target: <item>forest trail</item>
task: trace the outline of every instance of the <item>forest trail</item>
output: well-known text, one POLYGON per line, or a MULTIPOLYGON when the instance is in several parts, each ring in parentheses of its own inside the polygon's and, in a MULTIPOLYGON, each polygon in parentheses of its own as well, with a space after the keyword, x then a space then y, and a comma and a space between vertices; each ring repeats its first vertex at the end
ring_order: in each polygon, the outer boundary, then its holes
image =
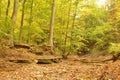
MULTIPOLYGON (((109 80, 107 79, 116 80, 120 80, 120 64, 120 60, 118 60, 115 62, 114 63, 110 61, 108 62, 102 63, 104 62, 96 63, 84 63, 78 60, 89 60, 87 61, 103 59, 109 58, 109 55, 108 57, 100 56, 96 58, 95 58, 88 56, 81 56, 81 57, 74 55, 70 55, 67 60, 62 60, 62 61, 58 63, 46 64, 26 63, 17 63, 8 61, 6 60, 11 58, 14 59, 33 59, 38 57, 38 54, 37 56, 33 54, 28 53, 24 50, 22 49, 23 52, 18 51, 13 49, 7 49, 10 51, 3 50, 4 54, 0 53, 0 80, 109 80)), ((46 56, 43 58, 51 58, 50 56, 46 56)))

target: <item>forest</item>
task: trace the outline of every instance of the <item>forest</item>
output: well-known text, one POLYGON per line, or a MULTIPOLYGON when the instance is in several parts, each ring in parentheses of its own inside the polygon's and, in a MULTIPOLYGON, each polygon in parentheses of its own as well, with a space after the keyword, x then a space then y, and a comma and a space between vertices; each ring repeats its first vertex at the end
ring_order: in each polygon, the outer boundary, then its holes
POLYGON ((120 36, 120 0, 0 0, 0 80, 120 80, 120 36))

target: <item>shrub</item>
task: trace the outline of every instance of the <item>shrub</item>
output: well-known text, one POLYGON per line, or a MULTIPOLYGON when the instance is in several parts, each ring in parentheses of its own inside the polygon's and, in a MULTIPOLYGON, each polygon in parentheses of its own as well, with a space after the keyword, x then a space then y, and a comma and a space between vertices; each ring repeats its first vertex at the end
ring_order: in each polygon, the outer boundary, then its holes
POLYGON ((110 48, 109 46, 108 52, 113 55, 118 55, 116 54, 120 53, 120 43, 110 43, 110 48))

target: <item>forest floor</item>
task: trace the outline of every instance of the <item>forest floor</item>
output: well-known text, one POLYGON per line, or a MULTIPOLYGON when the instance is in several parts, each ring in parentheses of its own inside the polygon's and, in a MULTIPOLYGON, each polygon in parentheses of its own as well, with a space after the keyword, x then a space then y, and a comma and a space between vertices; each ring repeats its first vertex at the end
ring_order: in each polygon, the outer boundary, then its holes
POLYGON ((26 51, 27 50, 19 49, 11 49, 7 48, 5 49, 1 49, 0 52, 0 80, 120 80, 120 60, 118 60, 114 62, 110 61, 106 62, 92 63, 86 63, 79 61, 82 60, 86 60, 90 61, 94 59, 94 60, 103 59, 109 58, 109 56, 102 56, 92 57, 88 55, 82 56, 70 55, 67 60, 62 60, 62 61, 58 63, 46 64, 27 63, 16 63, 8 61, 10 59, 33 59, 38 57, 38 55, 32 54, 26 51))

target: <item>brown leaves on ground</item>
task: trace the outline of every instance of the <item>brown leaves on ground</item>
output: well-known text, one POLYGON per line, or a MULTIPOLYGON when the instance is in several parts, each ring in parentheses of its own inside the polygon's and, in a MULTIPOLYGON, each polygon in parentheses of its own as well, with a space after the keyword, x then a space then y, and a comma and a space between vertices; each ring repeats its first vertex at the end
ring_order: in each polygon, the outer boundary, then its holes
POLYGON ((113 63, 110 63, 104 66, 103 67, 101 70, 102 73, 100 77, 100 80, 105 80, 109 79, 114 80, 120 80, 120 60, 117 61, 113 63))
POLYGON ((0 49, 0 58, 9 59, 33 59, 38 57, 34 54, 29 53, 24 49, 20 48, 22 49, 13 49, 7 48, 4 48, 0 49))
POLYGON ((14 60, 23 59, 32 59, 37 58, 37 56, 33 54, 29 53, 27 53, 27 51, 23 49, 16 49, 4 48, 0 48, 0 71, 13 71, 17 69, 22 67, 24 64, 18 64, 10 62, 9 61, 9 60, 13 60, 16 59, 14 60))
POLYGON ((40 65, 34 64, 30 64, 24 65, 24 66, 20 68, 15 71, 5 72, 0 72, 0 80, 106 80, 111 79, 118 80, 120 79, 120 75, 119 72, 120 74, 119 63, 120 61, 114 62, 116 63, 102 64, 84 64, 79 62, 75 62, 63 61, 63 62, 56 64, 38 64, 40 65), (109 69, 108 67, 109 65, 109 69), (107 66, 107 70, 106 68, 107 66))
MULTIPOLYGON (((70 59, 64 60, 60 63, 46 64, 36 64, 32 63, 30 64, 14 63, 6 61, 5 60, 12 57, 13 58, 36 58, 37 56, 33 54, 27 52, 23 50, 12 50, 8 49, 8 51, 3 50, 4 53, 5 51, 5 54, 2 54, 0 51, 0 80, 120 80, 120 62, 119 60, 113 63, 112 62, 106 63, 83 63, 79 61, 75 61, 74 59, 78 58, 80 59, 84 57, 80 57, 74 56, 68 58, 70 59), (11 54, 8 54, 9 53, 11 54)), ((89 59, 91 58, 89 57, 85 57, 89 59)))

